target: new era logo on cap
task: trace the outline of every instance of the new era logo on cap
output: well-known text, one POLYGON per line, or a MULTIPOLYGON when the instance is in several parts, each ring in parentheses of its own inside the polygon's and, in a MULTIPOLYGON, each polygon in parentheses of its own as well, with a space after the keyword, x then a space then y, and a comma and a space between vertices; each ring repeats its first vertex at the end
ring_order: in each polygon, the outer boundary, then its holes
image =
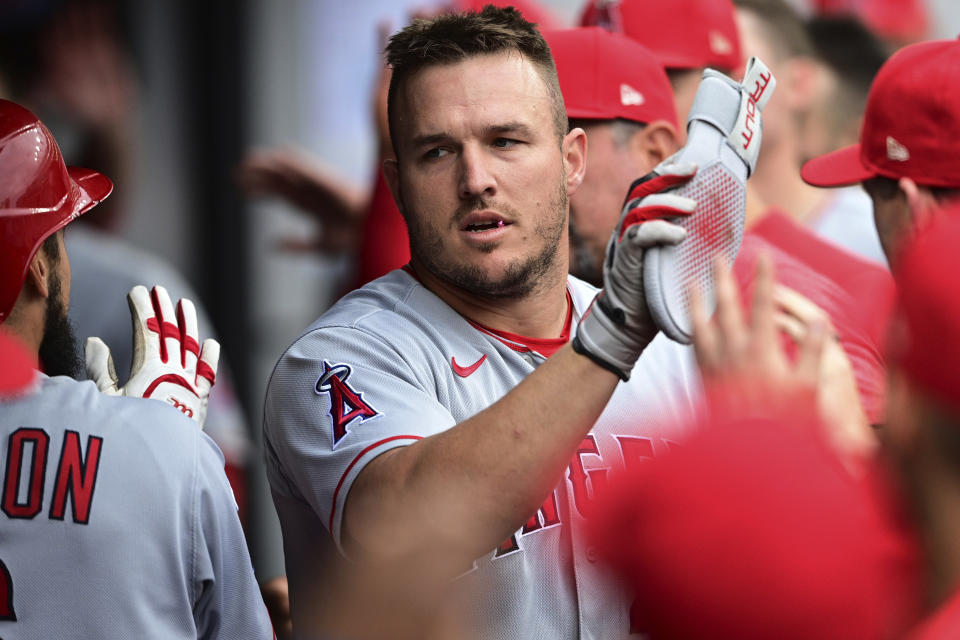
POLYGON ((576 29, 544 30, 543 35, 550 47, 555 63, 568 118, 574 119, 607 120, 619 119, 646 124, 662 120, 676 128, 677 124, 672 88, 663 67, 653 54, 641 44, 622 35, 610 33, 596 26, 576 29))
POLYGON ((886 136, 886 151, 888 159, 895 161, 904 162, 908 161, 910 158, 910 153, 906 147, 891 136, 886 136))
POLYGON ((621 103, 625 106, 639 106, 644 104, 645 100, 643 94, 632 87, 624 83, 620 84, 620 97, 621 103))
POLYGON ((711 30, 709 33, 709 46, 712 53, 721 56, 732 54, 734 50, 733 43, 723 34, 716 30, 711 30))

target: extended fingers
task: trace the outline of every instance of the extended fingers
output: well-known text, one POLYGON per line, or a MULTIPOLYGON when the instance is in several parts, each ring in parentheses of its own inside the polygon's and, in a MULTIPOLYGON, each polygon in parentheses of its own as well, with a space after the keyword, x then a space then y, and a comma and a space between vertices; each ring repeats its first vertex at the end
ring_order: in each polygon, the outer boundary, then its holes
POLYGON ((720 360, 718 338, 716 329, 710 320, 703 294, 698 286, 694 282, 689 291, 691 317, 693 329, 693 345, 699 367, 705 373, 711 373, 719 366, 720 360))
POLYGON ((210 389, 215 383, 220 355, 220 345, 216 340, 207 338, 203 343, 197 364, 196 377, 195 381, 199 396, 203 399, 208 394, 210 389))
POLYGON ((180 362, 182 367, 188 371, 193 370, 200 351, 197 315, 194 304, 189 299, 183 298, 177 303, 177 323, 180 334, 180 362))
POLYGON ((725 356, 732 364, 738 365, 749 341, 749 332, 744 322, 738 288, 730 270, 723 258, 718 256, 715 262, 715 275, 717 304, 715 316, 719 332, 719 340, 725 356))
POLYGON ((640 248, 647 248, 656 246, 680 244, 686 237, 687 233, 684 228, 663 220, 652 220, 632 227, 626 237, 628 242, 640 248))
POLYGON ((776 332, 774 306, 774 297, 775 285, 773 264, 768 254, 763 253, 758 257, 751 310, 751 323, 753 327, 754 337, 753 342, 756 348, 763 350, 774 348, 778 348, 776 332))
POLYGON ((156 323, 150 292, 143 285, 136 285, 127 295, 128 303, 131 313, 133 341, 133 351, 130 375, 135 375, 147 361, 159 358, 161 341, 159 332, 151 329, 150 325, 156 323))
POLYGON ((798 292, 783 285, 775 285, 773 292, 773 299, 778 308, 793 316, 806 325, 816 322, 822 322, 830 325, 829 315, 817 305, 798 292))
POLYGON ((85 350, 85 361, 87 377, 95 383, 99 391, 111 395, 119 395, 118 381, 111 353, 106 344, 99 337, 90 337, 86 339, 85 350))
POLYGON ((628 191, 628 195, 625 202, 641 198, 673 188, 683 184, 690 180, 696 174, 697 166, 692 163, 672 163, 658 166, 655 171, 640 178, 633 183, 628 191))
POLYGON ((180 329, 176 323, 176 315, 169 295, 164 287, 157 285, 151 289, 150 296, 155 318, 152 322, 148 320, 148 329, 158 332, 160 337, 160 362, 167 363, 180 357, 180 329))

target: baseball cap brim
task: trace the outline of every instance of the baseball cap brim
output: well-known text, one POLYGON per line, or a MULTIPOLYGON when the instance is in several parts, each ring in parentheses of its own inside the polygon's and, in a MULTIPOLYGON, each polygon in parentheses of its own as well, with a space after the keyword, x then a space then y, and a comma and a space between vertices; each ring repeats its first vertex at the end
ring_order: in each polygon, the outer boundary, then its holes
POLYGON ((875 171, 865 166, 861 159, 861 145, 858 143, 815 158, 804 164, 801 170, 801 176, 804 181, 814 186, 825 187, 837 187, 855 184, 878 175, 875 171))
POLYGON ((104 175, 96 171, 88 169, 68 166, 67 170, 70 177, 80 189, 82 195, 77 201, 74 215, 80 215, 107 198, 114 188, 112 181, 104 175))

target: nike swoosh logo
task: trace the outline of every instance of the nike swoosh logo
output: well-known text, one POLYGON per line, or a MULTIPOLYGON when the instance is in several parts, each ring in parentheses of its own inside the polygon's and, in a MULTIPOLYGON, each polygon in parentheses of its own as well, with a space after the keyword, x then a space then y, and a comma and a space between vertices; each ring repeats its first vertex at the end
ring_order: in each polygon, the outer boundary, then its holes
POLYGON ((480 367, 485 360, 487 356, 485 353, 479 360, 471 365, 465 367, 461 366, 456 362, 455 357, 451 357, 451 362, 454 372, 461 377, 465 378, 471 375, 480 367))

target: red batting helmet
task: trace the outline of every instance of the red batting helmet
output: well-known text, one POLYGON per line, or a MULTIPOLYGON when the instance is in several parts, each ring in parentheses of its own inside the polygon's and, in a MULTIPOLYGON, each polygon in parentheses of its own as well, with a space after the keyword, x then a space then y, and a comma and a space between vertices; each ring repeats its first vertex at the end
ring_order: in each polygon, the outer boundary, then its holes
POLYGON ((0 323, 4 322, 14 306, 24 282, 30 262, 44 240, 107 197, 113 189, 113 184, 108 178, 92 170, 66 167, 57 144, 50 132, 33 113, 17 104, 0 98, 0 323))

